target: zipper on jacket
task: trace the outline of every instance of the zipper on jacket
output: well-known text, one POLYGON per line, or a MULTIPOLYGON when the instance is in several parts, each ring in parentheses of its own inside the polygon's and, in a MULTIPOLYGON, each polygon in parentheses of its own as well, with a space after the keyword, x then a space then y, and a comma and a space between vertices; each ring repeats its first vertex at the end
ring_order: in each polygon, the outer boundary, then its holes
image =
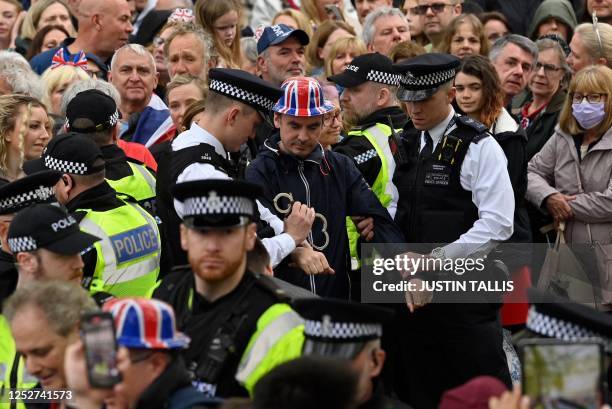
MULTIPOLYGON (((304 161, 298 161, 298 172, 299 176, 304 185, 306 193, 306 203, 308 207, 311 207, 310 198, 310 190, 308 182, 304 174, 304 161)), ((309 278, 311 290, 316 295, 316 284, 314 275, 310 275, 309 278)), ((312 234, 312 229, 308 235, 309 241, 311 245, 314 241, 312 234)))

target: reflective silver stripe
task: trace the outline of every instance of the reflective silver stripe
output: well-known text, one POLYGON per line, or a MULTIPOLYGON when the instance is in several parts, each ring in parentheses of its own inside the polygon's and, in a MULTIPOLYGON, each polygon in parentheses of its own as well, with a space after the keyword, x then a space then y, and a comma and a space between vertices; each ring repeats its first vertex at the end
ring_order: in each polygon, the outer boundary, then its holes
MULTIPOLYGON (((392 181, 396 166, 394 158, 390 148, 389 141, 390 135, 384 132, 378 124, 365 130, 367 132, 375 139, 376 143, 375 148, 378 152, 379 148, 385 156, 388 164, 388 179, 385 188, 385 193, 391 197, 391 201, 387 208, 388 212, 393 219, 397 209, 397 204, 399 197, 399 193, 397 188, 392 181)), ((389 128, 390 132, 393 131, 389 128)))
POLYGON ((250 350, 245 353, 242 358, 236 374, 235 379, 243 384, 247 379, 265 358, 269 350, 284 336, 290 331, 304 323, 303 319, 294 311, 290 310, 279 316, 262 331, 250 350))
POLYGON ((152 190, 153 194, 155 194, 156 188, 156 179, 148 170, 144 165, 138 165, 133 163, 129 163, 131 167, 137 169, 138 171, 143 177, 146 181, 149 186, 152 190))

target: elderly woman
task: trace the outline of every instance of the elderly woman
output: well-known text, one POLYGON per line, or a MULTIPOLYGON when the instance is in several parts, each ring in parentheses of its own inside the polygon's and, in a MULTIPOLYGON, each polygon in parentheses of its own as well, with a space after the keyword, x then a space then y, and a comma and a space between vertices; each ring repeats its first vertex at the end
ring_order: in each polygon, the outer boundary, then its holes
POLYGON ((535 67, 529 79, 528 85, 531 92, 531 97, 528 102, 523 105, 519 114, 521 126, 525 129, 528 139, 526 148, 527 160, 531 159, 544 145, 553 133, 565 98, 567 85, 571 76, 571 70, 565 59, 567 46, 564 40, 555 36, 540 39, 536 42, 539 52, 535 67))
POLYGON ((599 65, 588 67, 577 73, 570 84, 567 97, 560 115, 559 125, 550 139, 528 164, 528 180, 527 199, 536 206, 547 209, 558 226, 563 221, 565 225, 564 235, 567 242, 573 244, 592 244, 597 255, 576 253, 584 264, 599 304, 608 310, 612 305, 612 282, 609 278, 612 271, 612 104, 612 69, 599 65))

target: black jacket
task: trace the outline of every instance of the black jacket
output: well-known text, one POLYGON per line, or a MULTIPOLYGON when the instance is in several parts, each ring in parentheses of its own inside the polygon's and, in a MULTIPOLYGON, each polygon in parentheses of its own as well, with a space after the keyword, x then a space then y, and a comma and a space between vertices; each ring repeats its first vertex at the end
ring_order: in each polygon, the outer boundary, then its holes
MULTIPOLYGON (((548 105, 541 114, 534 119, 526 130, 527 142, 525 150, 527 162, 540 151, 547 141, 554 134, 554 129, 558 122, 559 115, 567 94, 565 90, 559 90, 552 98, 548 105)), ((520 114, 519 121, 520 123, 520 114)))
POLYGON ((188 369, 192 375, 196 388, 211 395, 220 397, 247 396, 247 392, 234 378, 242 355, 251 337, 255 333, 259 317, 270 307, 278 302, 287 301, 270 285, 268 280, 247 271, 237 286, 229 293, 211 303, 195 292, 194 273, 190 270, 184 269, 167 276, 155 292, 153 296, 170 304, 174 309, 178 329, 188 335, 191 339, 190 347, 185 350, 183 354, 188 369), (222 362, 216 382, 210 383, 202 371, 205 366, 203 362, 208 355, 209 347, 220 329, 223 334, 233 334, 227 338, 232 342, 231 351, 222 362))
MULTIPOLYGON (((278 146, 281 136, 277 134, 265 142, 258 155, 247 169, 246 180, 259 185, 263 188, 261 203, 282 219, 285 215, 277 211, 274 205, 274 199, 279 192, 292 193, 294 200, 306 203, 326 218, 330 244, 323 251, 330 265, 335 271, 334 275, 308 276, 300 270, 289 268, 284 262, 276 268, 277 276, 291 283, 308 289, 321 295, 348 299, 351 290, 349 249, 345 220, 347 216, 370 216, 374 217, 375 235, 373 242, 380 243, 403 243, 403 236, 391 219, 387 211, 369 188, 351 159, 338 153, 325 151, 319 144, 305 160, 281 152, 278 146)), ((312 242, 319 247, 324 244, 325 240, 321 225, 317 219, 312 230, 312 242)))
POLYGON ((0 313, 2 310, 2 303, 13 293, 16 288, 18 277, 18 273, 15 266, 15 261, 13 255, 1 250, 0 251, 0 313))

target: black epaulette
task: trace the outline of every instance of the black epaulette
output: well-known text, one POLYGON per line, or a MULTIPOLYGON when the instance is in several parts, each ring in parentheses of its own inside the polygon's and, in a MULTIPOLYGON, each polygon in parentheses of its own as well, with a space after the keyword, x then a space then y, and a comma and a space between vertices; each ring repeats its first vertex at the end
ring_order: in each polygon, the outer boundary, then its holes
POLYGON ((488 130, 485 125, 480 122, 473 119, 466 115, 457 115, 456 120, 458 125, 462 125, 469 128, 477 133, 471 140, 472 143, 477 143, 487 137, 492 136, 488 130))
POLYGON ((288 294, 279 286, 268 276, 263 274, 253 273, 252 274, 256 279, 256 284, 274 297, 280 302, 290 302, 292 297, 288 294))

